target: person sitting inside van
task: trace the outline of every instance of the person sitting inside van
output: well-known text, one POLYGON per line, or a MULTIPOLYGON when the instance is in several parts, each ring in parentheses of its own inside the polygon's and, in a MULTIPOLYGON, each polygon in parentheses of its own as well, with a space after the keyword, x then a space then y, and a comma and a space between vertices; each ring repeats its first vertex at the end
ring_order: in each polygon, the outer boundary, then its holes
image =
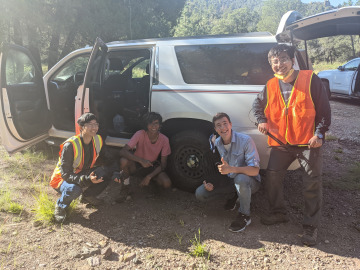
POLYGON ((169 141, 167 137, 160 132, 160 128, 162 123, 162 119, 161 115, 155 112, 149 112, 144 118, 145 129, 137 131, 130 140, 120 152, 121 157, 120 162, 120 173, 118 175, 114 174, 113 179, 124 179, 120 195, 115 201, 119 203, 124 201, 130 195, 130 176, 135 174, 143 178, 140 184, 141 187, 149 185, 150 181, 154 180, 158 185, 164 188, 170 188, 171 184, 171 181, 165 171, 167 163, 167 159, 171 152, 169 141))
POLYGON ((99 126, 96 116, 91 113, 85 113, 76 121, 80 127, 80 134, 70 138, 60 145, 59 160, 51 178, 50 185, 61 195, 56 204, 55 208, 54 217, 56 222, 61 223, 65 221, 66 215, 66 211, 72 202, 82 194, 82 201, 95 206, 104 202, 96 197, 106 188, 110 178, 110 170, 104 167, 95 167, 96 162, 100 156, 102 157, 106 155, 103 145, 103 141, 101 136, 97 134, 99 126))

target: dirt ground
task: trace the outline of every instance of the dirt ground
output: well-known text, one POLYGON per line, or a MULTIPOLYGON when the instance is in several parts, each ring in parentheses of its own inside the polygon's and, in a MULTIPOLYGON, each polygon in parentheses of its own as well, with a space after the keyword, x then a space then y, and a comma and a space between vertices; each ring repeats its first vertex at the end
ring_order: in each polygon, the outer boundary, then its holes
MULTIPOLYGON (((302 187, 300 171, 289 172, 285 184, 285 194, 290 217, 290 223, 270 226, 260 224, 260 217, 265 211, 266 203, 262 189, 253 196, 252 209, 252 223, 245 232, 236 234, 229 232, 227 228, 236 215, 236 211, 228 212, 223 210, 224 201, 216 201, 204 204, 196 201, 193 194, 174 189, 167 191, 157 191, 152 188, 134 189, 133 199, 120 204, 111 204, 112 196, 118 192, 119 186, 115 183, 111 184, 102 196, 108 202, 98 208, 88 208, 83 204, 79 204, 77 212, 72 214, 67 224, 51 227, 34 225, 31 204, 34 200, 30 194, 32 182, 19 177, 11 180, 19 187, 20 199, 28 202, 21 216, 0 212, 0 269, 172 269, 360 269, 360 169, 355 166, 360 166, 360 103, 337 99, 331 101, 333 121, 325 146, 324 163, 324 201, 322 222, 319 229, 318 244, 314 247, 303 246, 300 240, 303 202, 301 193, 302 187), (206 257, 194 257, 189 255, 195 235, 199 238, 199 230, 201 243, 205 245, 206 257)), ((42 164, 42 170, 50 175, 56 161, 50 160, 42 164)), ((0 170, 5 170, 7 160, 0 160, 0 170)), ((57 194, 49 188, 48 192, 55 200, 57 194)))

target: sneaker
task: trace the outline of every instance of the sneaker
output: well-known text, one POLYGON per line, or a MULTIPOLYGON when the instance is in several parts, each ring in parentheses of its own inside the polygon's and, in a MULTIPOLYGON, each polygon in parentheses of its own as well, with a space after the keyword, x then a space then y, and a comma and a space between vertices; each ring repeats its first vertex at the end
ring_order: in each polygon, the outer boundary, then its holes
POLYGON ((65 221, 66 217, 66 210, 62 208, 57 205, 56 204, 54 214, 55 222, 58 223, 63 223, 65 221))
POLYGON ((317 228, 309 225, 303 225, 303 234, 301 237, 302 242, 303 244, 308 246, 312 246, 316 245, 317 237, 317 228))
POLYGON ((116 204, 117 203, 121 203, 129 199, 130 197, 130 185, 122 185, 119 196, 115 199, 116 204))
POLYGON ((238 197, 237 193, 235 193, 233 197, 233 198, 227 200, 226 204, 224 205, 224 209, 227 211, 233 211, 236 207, 236 205, 238 197))
POLYGON ((235 220, 232 222, 229 228, 229 231, 234 232, 241 232, 245 230, 246 226, 250 225, 251 224, 251 220, 250 216, 247 216, 241 213, 239 213, 235 220))
POLYGON ((285 223, 289 221, 289 216, 288 218, 287 214, 280 213, 276 213, 274 214, 268 215, 261 217, 261 223, 265 225, 272 225, 281 223, 285 223))
POLYGON ((102 204, 105 202, 101 199, 99 199, 95 197, 91 196, 86 196, 88 197, 82 196, 81 202, 90 204, 94 206, 97 206, 102 204))

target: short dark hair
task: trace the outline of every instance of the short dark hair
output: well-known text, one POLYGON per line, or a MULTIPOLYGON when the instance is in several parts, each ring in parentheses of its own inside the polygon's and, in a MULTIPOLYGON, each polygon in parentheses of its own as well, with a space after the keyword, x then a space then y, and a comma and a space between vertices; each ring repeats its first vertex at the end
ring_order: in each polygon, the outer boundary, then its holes
POLYGON ((162 117, 159 113, 155 112, 151 112, 147 113, 144 117, 144 127, 146 131, 147 129, 148 124, 150 124, 155 121, 158 120, 160 125, 162 124, 162 117))
POLYGON ((287 54, 292 60, 295 56, 295 48, 294 46, 290 46, 285 44, 280 44, 270 49, 270 50, 268 54, 268 60, 271 65, 271 58, 273 57, 277 57, 283 52, 287 53, 287 54))
POLYGON ((212 120, 214 127, 215 125, 215 121, 216 121, 224 117, 226 117, 228 120, 230 124, 231 122, 229 115, 223 112, 218 112, 218 113, 214 115, 212 120))
POLYGON ((77 121, 78 125, 82 127, 87 123, 88 123, 93 120, 96 120, 98 123, 96 116, 92 113, 85 113, 79 117, 77 121))

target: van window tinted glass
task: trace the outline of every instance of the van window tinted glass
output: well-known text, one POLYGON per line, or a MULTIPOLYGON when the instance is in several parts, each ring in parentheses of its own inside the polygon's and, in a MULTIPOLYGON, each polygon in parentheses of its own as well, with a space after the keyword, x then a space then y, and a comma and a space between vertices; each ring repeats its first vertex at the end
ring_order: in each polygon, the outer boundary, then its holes
POLYGON ((179 46, 175 47, 175 50, 183 78, 186 83, 191 84, 218 84, 263 85, 274 75, 267 60, 267 55, 269 50, 276 45, 275 43, 259 44, 248 43, 246 44, 233 44, 201 45, 179 46))

